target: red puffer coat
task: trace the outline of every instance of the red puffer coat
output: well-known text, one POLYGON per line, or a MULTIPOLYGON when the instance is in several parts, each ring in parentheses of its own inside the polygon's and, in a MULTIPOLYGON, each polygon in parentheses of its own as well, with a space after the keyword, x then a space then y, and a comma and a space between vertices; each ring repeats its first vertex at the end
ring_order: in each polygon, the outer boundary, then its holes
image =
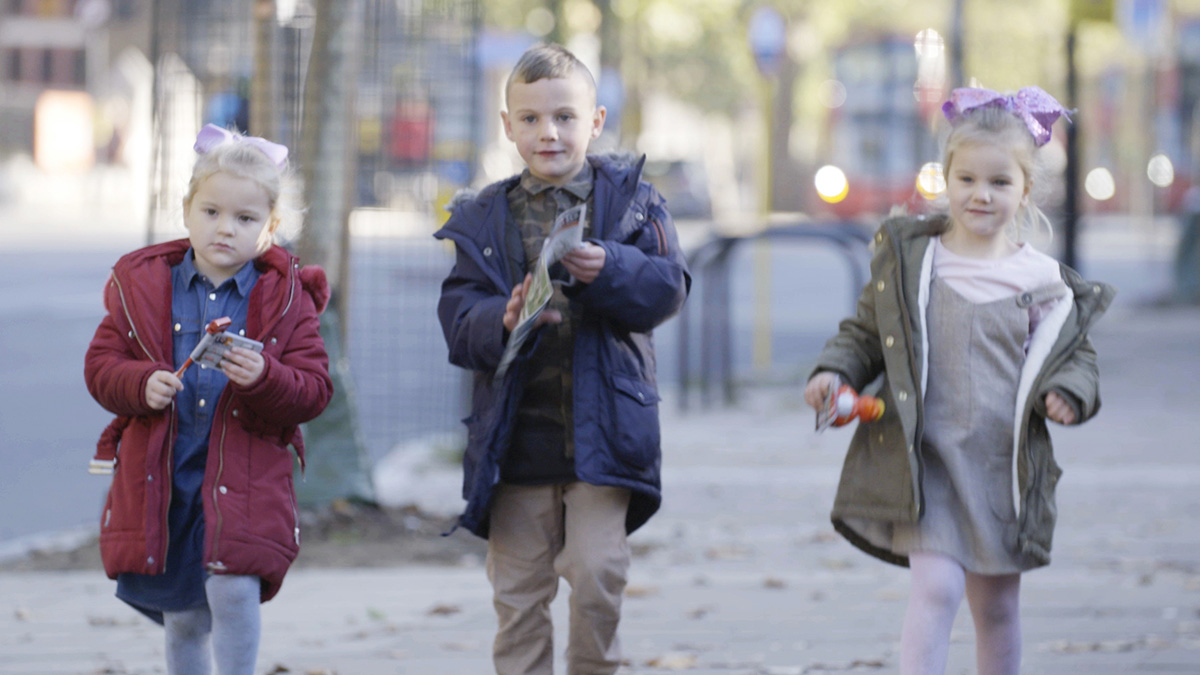
MULTIPOLYGON (((318 316, 327 304, 330 292, 322 269, 301 266, 285 249, 274 245, 253 262, 261 274, 250 295, 246 335, 263 342, 264 370, 260 379, 247 389, 228 382, 216 405, 202 490, 205 522, 204 560, 209 572, 261 576, 263 602, 274 596, 299 549, 299 527, 293 487, 293 459, 286 445, 293 445, 303 465, 303 443, 297 425, 321 414, 333 392, 318 316)), ((122 257, 114 267, 104 295, 107 313, 97 330, 85 357, 85 380, 91 394, 103 407, 119 416, 100 438, 97 458, 116 456, 117 464, 102 518, 100 544, 105 570, 111 579, 124 572, 162 574, 169 538, 167 515, 171 499, 176 412, 174 403, 159 412, 151 409, 143 398, 147 379, 155 370, 174 370, 171 313, 172 284, 170 267, 181 262, 190 245, 185 239, 145 247, 122 257)))

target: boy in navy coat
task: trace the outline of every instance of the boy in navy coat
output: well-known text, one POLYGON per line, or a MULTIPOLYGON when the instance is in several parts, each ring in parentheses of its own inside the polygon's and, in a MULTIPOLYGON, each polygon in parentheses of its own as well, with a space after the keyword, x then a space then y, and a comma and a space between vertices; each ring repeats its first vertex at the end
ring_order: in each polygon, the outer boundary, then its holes
POLYGON ((504 128, 528 166, 521 174, 496 183, 454 206, 450 220, 435 236, 456 243, 456 263, 443 284, 438 310, 453 364, 474 371, 474 388, 464 465, 464 497, 468 502, 459 524, 489 541, 487 568, 499 621, 493 655, 498 674, 552 673, 552 628, 549 609, 562 575, 571 585, 568 673, 615 673, 620 662, 617 628, 630 558, 627 537, 659 508, 661 451, 652 329, 676 313, 687 296, 691 280, 662 196, 640 177, 643 161, 586 155, 589 144, 602 132, 606 110, 596 104, 595 82, 586 67, 561 46, 543 45, 529 49, 520 59, 507 83, 504 128), (533 267, 557 214, 585 203, 584 243, 550 268, 556 290, 537 320, 539 328, 501 378, 494 374, 525 302, 533 267))

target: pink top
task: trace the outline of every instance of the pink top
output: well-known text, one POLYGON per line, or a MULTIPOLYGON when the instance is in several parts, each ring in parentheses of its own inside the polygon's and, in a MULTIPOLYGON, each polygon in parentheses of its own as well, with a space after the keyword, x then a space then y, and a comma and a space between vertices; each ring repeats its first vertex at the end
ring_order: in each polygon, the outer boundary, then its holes
MULTIPOLYGON (((1022 243, 1017 251, 1006 257, 995 259, 976 258, 959 255, 946 248, 938 236, 935 240, 933 274, 944 281, 955 291, 971 302, 986 303, 1005 298, 1052 283, 1063 283, 1059 263, 1051 257, 1037 250, 1027 243, 1022 243)), ((1040 320, 1055 302, 1053 300, 1030 308, 1030 333, 1034 330, 1040 320)))

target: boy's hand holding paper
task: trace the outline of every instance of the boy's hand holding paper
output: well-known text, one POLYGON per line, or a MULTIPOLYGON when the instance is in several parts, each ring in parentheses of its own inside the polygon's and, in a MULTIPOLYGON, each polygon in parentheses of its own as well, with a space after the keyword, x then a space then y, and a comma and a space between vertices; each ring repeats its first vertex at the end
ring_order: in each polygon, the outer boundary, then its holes
POLYGON ((604 249, 593 245, 584 246, 583 240, 586 218, 586 202, 566 210, 559 214, 550 233, 545 240, 535 269, 527 276, 523 284, 514 289, 507 304, 503 322, 510 335, 494 377, 498 379, 503 377, 523 345, 535 328, 545 323, 556 323, 562 319, 555 313, 540 317, 555 291, 548 267, 561 260, 578 280, 588 282, 595 279, 603 265, 604 249), (516 321, 512 326, 512 314, 519 304, 520 311, 516 321), (587 278, 575 275, 573 267, 587 278), (596 254, 591 249, 599 250, 598 263, 596 254), (572 257, 569 265, 566 259, 567 255, 572 257))
POLYGON ((564 255, 561 261, 569 273, 577 280, 584 283, 592 283, 603 268, 606 260, 606 253, 604 248, 584 241, 584 243, 564 255))
MULTIPOLYGON (((523 283, 514 287, 506 306, 503 322, 505 329, 512 333, 519 324, 523 310, 526 305, 526 297, 532 281, 532 274, 527 274, 523 283)), ((557 323, 561 321, 561 315, 557 310, 546 309, 538 316, 537 325, 548 323, 557 323)))

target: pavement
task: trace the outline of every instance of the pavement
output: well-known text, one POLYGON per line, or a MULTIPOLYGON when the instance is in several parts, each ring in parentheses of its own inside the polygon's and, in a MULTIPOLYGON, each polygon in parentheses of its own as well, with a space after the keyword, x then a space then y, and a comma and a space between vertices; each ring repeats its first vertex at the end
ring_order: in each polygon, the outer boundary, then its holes
MULTIPOLYGON (((907 571, 870 559, 841 540, 828 525, 828 514, 849 429, 816 434, 797 387, 745 390, 735 406, 680 413, 670 392, 664 406, 664 508, 630 540, 635 550, 621 629, 627 673, 766 674, 896 672, 900 625, 908 592, 907 571)), ((1200 673, 1200 452, 1200 417, 1196 413, 1200 375, 1200 309, 1160 308, 1126 301, 1117 304, 1091 335, 1099 352, 1104 402, 1100 416, 1082 427, 1053 429, 1058 459, 1066 471, 1059 488, 1059 521, 1052 564, 1022 577, 1023 672, 1063 674, 1200 673)), ((258 673, 357 674, 490 673, 489 648, 495 625, 482 560, 465 559, 458 566, 295 570, 276 599, 265 605, 258 673)), ((0 573, 0 674, 164 673, 161 630, 113 598, 114 584, 98 571, 0 573)), ((434 509, 457 508, 458 470, 435 460, 381 462, 379 477, 389 495, 434 509)), ((954 627, 947 673, 975 673, 972 623, 964 606, 954 627)), ((561 673, 567 586, 553 605, 561 673)))

